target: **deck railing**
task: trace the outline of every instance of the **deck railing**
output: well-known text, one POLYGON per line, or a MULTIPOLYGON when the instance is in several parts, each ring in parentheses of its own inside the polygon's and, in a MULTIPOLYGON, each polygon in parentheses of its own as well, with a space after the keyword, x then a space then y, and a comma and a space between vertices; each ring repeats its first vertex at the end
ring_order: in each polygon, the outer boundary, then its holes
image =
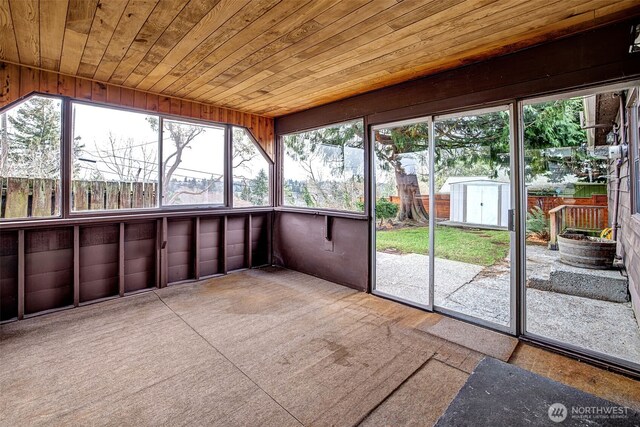
POLYGON ((557 236, 561 234, 567 229, 571 229, 589 231, 598 231, 607 227, 608 221, 608 208, 604 206, 561 205, 553 209, 549 210, 550 224, 550 235, 549 248, 557 250, 557 236))

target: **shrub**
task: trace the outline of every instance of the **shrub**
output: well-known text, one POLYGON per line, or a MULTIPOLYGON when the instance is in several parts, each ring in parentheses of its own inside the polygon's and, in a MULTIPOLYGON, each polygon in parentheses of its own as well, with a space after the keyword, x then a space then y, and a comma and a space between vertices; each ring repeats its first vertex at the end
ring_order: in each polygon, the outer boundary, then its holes
POLYGON ((549 238, 549 225, 548 220, 544 211, 539 207, 535 206, 527 213, 526 228, 528 234, 536 236, 541 239, 548 240, 549 238))
POLYGON ((376 202, 376 218, 380 220, 380 226, 385 219, 390 219, 395 218, 399 210, 399 206, 393 203, 387 199, 377 199, 376 202))
MULTIPOLYGON (((399 210, 399 206, 385 198, 380 199, 376 200, 376 219, 380 219, 380 226, 385 219, 390 219, 395 218, 399 210)), ((364 210, 364 204, 361 200, 356 203, 360 210, 364 210)))

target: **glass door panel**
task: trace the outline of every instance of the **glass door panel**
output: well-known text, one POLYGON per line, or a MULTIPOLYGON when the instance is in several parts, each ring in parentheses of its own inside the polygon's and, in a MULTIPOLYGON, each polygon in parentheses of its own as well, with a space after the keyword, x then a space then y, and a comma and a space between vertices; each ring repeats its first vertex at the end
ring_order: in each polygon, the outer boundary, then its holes
POLYGON ((372 131, 374 152, 375 182, 375 201, 376 221, 374 237, 375 241, 375 272, 374 293, 427 308, 431 308, 429 288, 429 187, 430 183, 429 162, 429 123, 425 121, 376 128, 372 131))
POLYGON ((629 215, 629 190, 626 182, 629 172, 629 160, 609 159, 608 146, 622 144, 628 139, 626 122, 629 118, 623 103, 630 91, 618 88, 604 92, 593 91, 572 97, 562 97, 526 102, 522 106, 527 219, 526 256, 525 332, 537 338, 582 352, 593 353, 594 357, 615 359, 618 363, 638 367, 640 363, 640 329, 630 295, 633 266, 624 264, 624 259, 613 260, 617 250, 621 254, 635 230, 622 226, 615 235, 612 229, 616 213, 619 221, 624 225, 624 215, 629 215))
POLYGON ((434 246, 434 305, 438 308, 502 330, 511 330, 513 309, 512 305, 513 297, 511 251, 512 233, 508 230, 510 210, 513 204, 510 178, 511 162, 511 132, 509 108, 494 109, 435 118, 434 124, 435 134, 434 159, 434 192, 433 203, 435 215, 434 246))

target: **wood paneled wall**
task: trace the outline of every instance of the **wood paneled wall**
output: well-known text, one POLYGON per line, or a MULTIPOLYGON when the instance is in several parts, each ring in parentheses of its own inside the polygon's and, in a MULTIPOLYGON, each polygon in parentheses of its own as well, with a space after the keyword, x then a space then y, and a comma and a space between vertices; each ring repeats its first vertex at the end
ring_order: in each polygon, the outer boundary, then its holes
POLYGON ((107 298, 122 296, 147 289, 185 281, 194 281, 240 269, 259 267, 271 264, 271 236, 272 212, 264 211, 248 213, 208 213, 168 218, 164 216, 117 221, 97 224, 87 217, 69 225, 34 227, 25 230, 18 226, 0 231, 0 322, 24 317, 44 311, 77 306, 107 298))
POLYGON ((93 81, 85 79, 3 62, 0 61, 0 108, 34 92, 54 94, 104 104, 126 107, 146 111, 168 114, 190 118, 243 126, 250 130, 255 139, 259 142, 266 153, 273 159, 274 151, 274 121, 270 118, 219 107, 207 104, 180 99, 93 81))

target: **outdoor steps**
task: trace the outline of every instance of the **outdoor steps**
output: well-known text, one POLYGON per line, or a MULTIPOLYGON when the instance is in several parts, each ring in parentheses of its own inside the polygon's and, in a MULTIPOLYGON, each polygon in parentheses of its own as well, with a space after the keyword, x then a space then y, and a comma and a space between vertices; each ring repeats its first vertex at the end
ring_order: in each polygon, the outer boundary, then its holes
POLYGON ((628 289, 628 279, 622 274, 622 270, 613 269, 609 270, 594 270, 570 266, 555 260, 551 264, 535 263, 527 268, 527 287, 542 290, 606 301, 625 303, 630 301, 628 289))

